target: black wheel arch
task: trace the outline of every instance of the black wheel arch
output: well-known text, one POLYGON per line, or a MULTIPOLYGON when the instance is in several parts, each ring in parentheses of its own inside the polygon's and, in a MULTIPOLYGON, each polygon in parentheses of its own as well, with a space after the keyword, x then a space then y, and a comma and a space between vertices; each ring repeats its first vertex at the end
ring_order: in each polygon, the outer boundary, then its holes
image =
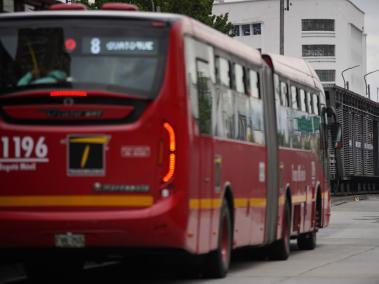
POLYGON ((322 226, 322 212, 323 208, 322 203, 322 197, 320 184, 317 185, 316 194, 316 217, 318 213, 320 217, 320 219, 318 220, 316 220, 316 228, 321 228, 322 226))
POLYGON ((234 198, 231 185, 229 183, 225 185, 224 193, 223 197, 222 202, 225 200, 229 209, 231 215, 232 227, 233 228, 232 233, 234 230, 235 219, 235 215, 234 208, 235 210, 234 202, 234 198))

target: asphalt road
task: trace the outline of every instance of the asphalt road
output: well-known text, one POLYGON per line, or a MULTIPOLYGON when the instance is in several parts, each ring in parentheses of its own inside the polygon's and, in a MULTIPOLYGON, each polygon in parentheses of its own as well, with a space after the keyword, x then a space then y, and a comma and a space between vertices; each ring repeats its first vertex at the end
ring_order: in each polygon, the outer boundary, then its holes
MULTIPOLYGON (((235 255, 229 275, 226 279, 216 280, 207 280, 194 276, 189 277, 178 272, 180 269, 172 264, 154 260, 140 259, 138 263, 111 264, 106 266, 89 266, 81 275, 75 276, 70 280, 65 281, 65 283, 77 283, 81 282, 105 284, 138 283, 229 283, 237 284, 250 283, 264 284, 269 283, 293 284, 297 283, 318 284, 379 284, 379 196, 371 196, 367 200, 357 201, 347 201, 341 200, 334 202, 331 225, 318 233, 318 247, 313 251, 298 251, 294 241, 290 259, 284 262, 278 261, 259 260, 254 256, 254 252, 243 251, 235 255)), ((30 282, 23 275, 22 268, 13 266, 2 266, 0 270, 0 283, 10 283, 25 284, 30 282)), ((57 279, 51 279, 50 283, 55 283, 57 279)))

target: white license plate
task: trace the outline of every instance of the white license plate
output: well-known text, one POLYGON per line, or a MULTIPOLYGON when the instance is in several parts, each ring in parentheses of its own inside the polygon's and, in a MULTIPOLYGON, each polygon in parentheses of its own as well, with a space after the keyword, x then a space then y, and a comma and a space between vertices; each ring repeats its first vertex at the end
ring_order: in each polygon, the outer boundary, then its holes
POLYGON ((81 234, 77 234, 67 233, 65 234, 59 234, 55 235, 55 245, 56 247, 65 248, 80 248, 85 247, 85 236, 81 234))

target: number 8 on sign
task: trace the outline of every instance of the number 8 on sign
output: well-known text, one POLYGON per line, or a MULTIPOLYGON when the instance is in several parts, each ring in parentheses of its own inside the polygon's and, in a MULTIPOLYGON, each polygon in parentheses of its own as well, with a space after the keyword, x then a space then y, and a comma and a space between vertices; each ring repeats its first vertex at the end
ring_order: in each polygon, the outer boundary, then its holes
POLYGON ((99 38, 93 38, 91 41, 91 53, 94 54, 99 54, 101 51, 101 42, 99 38))

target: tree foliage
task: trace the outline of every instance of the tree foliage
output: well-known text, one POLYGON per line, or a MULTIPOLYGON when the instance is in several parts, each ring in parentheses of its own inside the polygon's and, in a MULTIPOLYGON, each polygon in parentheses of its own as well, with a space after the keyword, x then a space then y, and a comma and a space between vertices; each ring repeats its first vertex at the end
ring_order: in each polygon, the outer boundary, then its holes
MULTIPOLYGON (((159 7, 160 11, 165 12, 171 13, 182 14, 189 16, 202 22, 228 35, 231 35, 232 29, 233 27, 228 18, 228 13, 221 15, 212 15, 212 9, 214 0, 144 0, 117 0, 117 2, 121 2, 134 4, 138 6, 141 10, 146 11, 153 11, 153 4, 157 10, 157 7, 159 7)), ((92 9, 99 9, 101 5, 107 2, 115 2, 115 0, 95 0, 95 4, 89 4, 87 0, 79 0, 79 2, 84 3, 92 9)))

